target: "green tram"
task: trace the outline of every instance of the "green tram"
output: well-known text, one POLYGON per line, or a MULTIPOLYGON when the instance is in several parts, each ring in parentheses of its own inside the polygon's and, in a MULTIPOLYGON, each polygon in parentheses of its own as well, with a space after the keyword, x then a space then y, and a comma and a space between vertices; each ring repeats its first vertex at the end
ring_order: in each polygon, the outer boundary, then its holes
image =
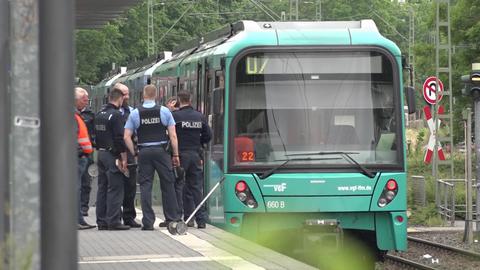
POLYGON ((265 22, 241 21, 216 31, 176 49, 172 57, 153 72, 152 81, 166 99, 181 90, 193 92, 193 106, 206 115, 213 132, 213 139, 206 150, 204 167, 207 192, 224 176, 226 181, 208 198, 207 207, 211 223, 226 230, 278 249, 312 251, 330 241, 337 248, 348 235, 360 240, 378 257, 390 250, 407 250, 406 181, 406 156, 403 112, 402 59, 400 50, 394 43, 381 35, 372 20, 344 22, 265 22))

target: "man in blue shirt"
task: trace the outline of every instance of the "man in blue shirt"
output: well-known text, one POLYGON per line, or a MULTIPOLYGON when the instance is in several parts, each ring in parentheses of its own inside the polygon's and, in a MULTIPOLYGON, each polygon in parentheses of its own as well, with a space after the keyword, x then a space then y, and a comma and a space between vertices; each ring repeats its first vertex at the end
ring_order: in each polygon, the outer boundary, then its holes
POLYGON ((152 189, 154 173, 156 171, 159 176, 162 195, 163 209, 166 223, 180 220, 174 184, 175 182, 172 165, 177 167, 180 164, 178 151, 178 145, 174 119, 168 108, 156 105, 155 101, 157 90, 154 85, 145 85, 143 92, 144 102, 142 106, 132 111, 125 125, 124 139, 128 149, 132 154, 137 155, 131 137, 135 131, 138 139, 138 164, 139 170, 138 181, 140 186, 141 198, 141 206, 143 215, 142 222, 143 225, 142 230, 153 230, 153 225, 155 220, 155 216, 152 206, 152 189), (166 147, 170 140, 173 155, 167 152, 166 147))

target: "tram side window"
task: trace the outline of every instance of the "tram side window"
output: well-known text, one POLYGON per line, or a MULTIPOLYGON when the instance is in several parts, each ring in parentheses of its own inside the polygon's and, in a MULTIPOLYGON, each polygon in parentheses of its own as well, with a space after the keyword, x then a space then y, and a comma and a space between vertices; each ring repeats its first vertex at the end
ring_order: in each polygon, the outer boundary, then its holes
POLYGON ((192 106, 193 108, 197 108, 197 100, 198 96, 197 91, 197 81, 195 78, 194 80, 190 80, 190 89, 188 89, 192 96, 192 106))
POLYGON ((137 99, 139 103, 139 106, 142 102, 142 93, 143 91, 139 92, 137 94, 137 99))
POLYGON ((224 128, 223 130, 224 124, 223 125, 224 119, 224 89, 222 88, 216 88, 213 92, 214 99, 213 110, 214 108, 213 121, 213 131, 215 135, 214 138, 214 144, 223 144, 224 134, 224 128))

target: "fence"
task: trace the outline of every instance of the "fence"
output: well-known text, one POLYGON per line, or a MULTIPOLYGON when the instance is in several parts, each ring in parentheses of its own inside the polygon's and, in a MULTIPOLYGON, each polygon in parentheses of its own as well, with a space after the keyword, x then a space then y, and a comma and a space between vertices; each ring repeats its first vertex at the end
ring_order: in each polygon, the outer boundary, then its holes
MULTIPOLYGON (((436 205, 440 215, 444 218, 445 223, 450 222, 450 226, 454 226, 455 218, 456 216, 461 214, 464 216, 466 216, 467 211, 464 197, 460 198, 456 198, 458 197, 456 193, 457 190, 465 190, 465 186, 466 182, 465 179, 439 179, 436 183, 436 193, 435 199, 436 205), (463 202, 457 202, 458 199, 463 199, 463 202)), ((476 213, 475 209, 476 205, 473 203, 473 219, 476 220, 475 213, 476 213)), ((474 178, 472 181, 472 190, 475 190, 476 186, 474 178)))

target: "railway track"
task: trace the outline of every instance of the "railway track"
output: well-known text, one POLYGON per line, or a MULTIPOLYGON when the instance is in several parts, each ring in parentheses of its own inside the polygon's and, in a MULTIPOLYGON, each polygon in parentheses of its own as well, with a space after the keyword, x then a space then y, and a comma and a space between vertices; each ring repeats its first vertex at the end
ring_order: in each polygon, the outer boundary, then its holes
POLYGON ((408 251, 403 253, 395 253, 386 255, 385 262, 389 265, 395 266, 395 269, 434 269, 438 270, 449 269, 461 269, 465 270, 476 269, 480 269, 480 253, 470 251, 447 245, 409 236, 408 238, 409 246, 408 251), (426 254, 431 254, 436 258, 430 263, 426 260, 421 258, 426 254), (432 263, 435 259, 436 263, 432 263))
POLYGON ((396 266, 402 267, 399 269, 413 269, 432 270, 436 270, 436 268, 431 267, 414 261, 397 256, 389 254, 385 255, 385 263, 390 263, 396 266))
POLYGON ((454 255, 461 255, 465 257, 469 258, 473 260, 480 260, 480 253, 478 253, 458 248, 451 246, 430 241, 414 237, 408 236, 408 239, 409 243, 413 243, 416 245, 422 245, 435 248, 442 251, 446 251, 453 254, 454 255))

